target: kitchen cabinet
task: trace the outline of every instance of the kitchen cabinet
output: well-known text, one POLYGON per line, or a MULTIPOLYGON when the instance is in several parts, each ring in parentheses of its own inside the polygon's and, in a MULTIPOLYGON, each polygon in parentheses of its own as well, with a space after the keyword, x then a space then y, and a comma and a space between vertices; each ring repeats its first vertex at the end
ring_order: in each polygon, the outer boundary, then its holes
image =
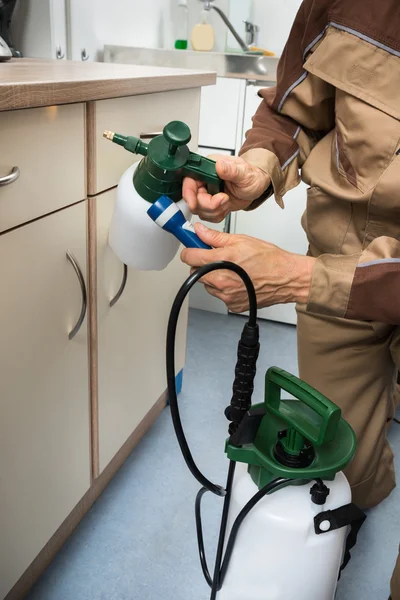
MULTIPOLYGON (((116 194, 114 189, 97 197, 97 250, 98 271, 97 284, 98 306, 98 363, 99 367, 98 398, 100 471, 101 473, 166 389, 165 358, 165 345, 168 317, 175 296, 180 286, 189 273, 189 268, 180 261, 179 256, 162 272, 141 272, 131 268, 125 268, 108 245, 108 235, 116 194), (120 295, 117 301, 113 303, 119 291, 120 295)), ((187 303, 181 313, 177 337, 176 364, 178 373, 183 367, 185 362, 186 340, 187 303)))
MULTIPOLYGON (((260 207, 254 211, 246 212, 242 211, 235 214, 232 223, 232 232, 244 234, 262 239, 272 243, 288 251, 300 254, 306 254, 308 246, 306 236, 301 226, 301 218, 306 206, 306 185, 302 182, 300 185, 286 194, 284 200, 286 209, 282 210, 276 203, 273 197, 268 200, 260 207)), ((259 310, 259 317, 275 321, 293 324, 297 323, 297 318, 294 304, 285 304, 259 310)), ((251 118, 255 113, 261 101, 257 94, 261 87, 249 85, 246 90, 246 98, 245 113, 243 125, 243 142, 245 138, 245 133, 252 125, 251 118)))
POLYGON ((198 89, 188 89, 184 90, 175 90, 167 93, 156 93, 124 98, 114 98, 107 100, 97 101, 94 108, 95 118, 95 128, 92 135, 96 141, 95 146, 96 177, 93 186, 89 185, 89 194, 94 195, 117 184, 123 172, 142 157, 123 150, 120 146, 105 141, 103 137, 104 130, 110 130, 123 134, 139 137, 148 143, 155 134, 161 133, 168 122, 175 120, 181 120, 188 124, 192 133, 190 148, 197 149, 198 137, 198 124, 200 105, 200 94, 198 89))
MULTIPOLYGON (((128 271, 125 289, 116 297, 125 273, 124 267, 108 247, 108 233, 118 180, 133 156, 102 138, 103 129, 115 127, 125 132, 153 133, 182 107, 193 132, 193 146, 197 147, 200 87, 216 82, 213 73, 65 61, 29 60, 13 59, 3 66, 0 84, 0 268, 2 331, 0 346, 0 600, 21 600, 95 501, 166 405, 165 342, 168 317, 175 293, 190 270, 177 259, 162 273, 128 271)), ((187 307, 185 303, 177 336, 177 371, 185 364, 187 307)))
POLYGON ((90 445, 88 375, 88 339, 86 318, 73 339, 68 339, 81 313, 83 299, 81 285, 86 286, 86 202, 73 206, 0 236, 0 264, 2 332, 0 350, 0 597, 4 597, 90 487, 90 445), (72 252, 82 273, 81 284, 73 266, 66 256, 67 250, 72 252))

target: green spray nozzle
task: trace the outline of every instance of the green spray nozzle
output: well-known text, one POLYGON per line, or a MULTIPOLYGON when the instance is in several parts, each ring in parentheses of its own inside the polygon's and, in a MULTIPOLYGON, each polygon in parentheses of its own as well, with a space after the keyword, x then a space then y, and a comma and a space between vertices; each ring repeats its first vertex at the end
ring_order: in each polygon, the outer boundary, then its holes
POLYGON ((216 172, 216 162, 190 151, 187 145, 191 139, 191 132, 189 127, 181 121, 172 121, 165 126, 162 135, 157 136, 147 144, 137 137, 131 136, 126 136, 108 131, 104 132, 104 137, 123 147, 130 152, 141 155, 144 157, 134 174, 133 183, 140 196, 151 203, 156 201, 160 196, 165 194, 175 201, 179 201, 182 197, 182 183, 184 177, 189 176, 197 180, 205 182, 211 194, 224 190, 224 184, 216 172))
POLYGON ((249 472, 255 482, 260 488, 276 477, 282 477, 300 481, 318 478, 332 480, 337 472, 341 471, 353 458, 356 448, 356 439, 352 428, 342 417, 340 408, 319 392, 298 378, 280 369, 273 367, 266 374, 264 403, 252 407, 239 426, 238 437, 227 441, 226 449, 229 459, 249 464, 249 472), (286 391, 296 399, 286 400, 281 398, 282 391, 286 391), (249 431, 253 432, 249 439, 249 431))
POLYGON ((133 136, 124 136, 120 134, 109 131, 104 131, 103 136, 107 139, 123 147, 128 151, 135 154, 139 154, 143 156, 147 156, 148 149, 148 145, 140 139, 133 136))

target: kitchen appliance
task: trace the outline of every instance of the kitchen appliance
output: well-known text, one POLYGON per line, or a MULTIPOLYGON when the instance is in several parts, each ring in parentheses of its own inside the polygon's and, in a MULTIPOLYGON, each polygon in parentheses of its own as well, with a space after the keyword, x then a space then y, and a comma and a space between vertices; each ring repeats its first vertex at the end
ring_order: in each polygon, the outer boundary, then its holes
POLYGON ((8 60, 12 57, 12 53, 10 49, 4 40, 0 36, 0 62, 2 62, 8 60))
POLYGON ((10 31, 12 17, 17 0, 0 0, 0 60, 6 60, 12 56, 15 57, 21 57, 21 53, 14 47, 11 40, 10 31), (11 51, 8 54, 7 48, 11 51))

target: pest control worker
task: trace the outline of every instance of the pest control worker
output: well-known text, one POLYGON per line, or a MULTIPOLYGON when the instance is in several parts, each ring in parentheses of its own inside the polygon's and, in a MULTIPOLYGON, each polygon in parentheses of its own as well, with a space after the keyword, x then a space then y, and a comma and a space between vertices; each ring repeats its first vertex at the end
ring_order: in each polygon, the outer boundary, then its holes
MULTIPOLYGON (((220 222, 230 211, 254 210, 271 195, 282 208, 285 193, 297 185, 301 178, 310 186, 303 223, 309 242, 309 256, 294 255, 263 241, 245 236, 218 233, 198 226, 197 231, 202 240, 216 249, 211 251, 187 249, 182 252, 182 260, 194 268, 216 260, 231 260, 246 269, 254 282, 260 308, 280 303, 297 302, 300 376, 340 406, 358 436, 358 453, 347 471, 355 502, 362 508, 373 507, 386 498, 395 486, 393 455, 385 433, 394 414, 396 377, 400 364, 400 10, 399 0, 305 0, 300 8, 279 65, 277 86, 261 91, 262 100, 239 158, 221 158, 217 165, 218 173, 226 182, 226 192, 211 197, 199 183, 189 179, 185 181, 184 196, 193 212, 212 222, 220 222)), ((220 272, 203 278, 208 293, 221 298, 234 313, 247 310, 247 294, 239 279, 231 272, 220 272)), ((392 582, 392 600, 400 600, 400 558, 392 582)))

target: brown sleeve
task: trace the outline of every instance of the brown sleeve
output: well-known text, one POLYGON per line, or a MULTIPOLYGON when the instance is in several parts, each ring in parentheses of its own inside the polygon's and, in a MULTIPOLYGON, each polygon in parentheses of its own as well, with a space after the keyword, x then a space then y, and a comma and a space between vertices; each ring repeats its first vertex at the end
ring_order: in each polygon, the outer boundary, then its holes
POLYGON ((393 324, 400 324, 400 242, 393 238, 382 236, 374 240, 362 253, 347 256, 333 255, 323 255, 318 258, 314 269, 313 278, 307 309, 308 311, 356 320, 377 321, 393 324))
POLYGON ((303 66, 305 59, 322 38, 328 19, 327 0, 321 0, 317 3, 312 0, 305 0, 301 6, 294 23, 278 67, 276 87, 264 89, 260 93, 262 101, 253 119, 253 125, 246 135, 246 140, 240 152, 244 159, 265 171, 271 178, 276 200, 283 207, 282 196, 300 182, 299 170, 317 141, 328 131, 334 127, 334 87, 304 70, 303 66))

